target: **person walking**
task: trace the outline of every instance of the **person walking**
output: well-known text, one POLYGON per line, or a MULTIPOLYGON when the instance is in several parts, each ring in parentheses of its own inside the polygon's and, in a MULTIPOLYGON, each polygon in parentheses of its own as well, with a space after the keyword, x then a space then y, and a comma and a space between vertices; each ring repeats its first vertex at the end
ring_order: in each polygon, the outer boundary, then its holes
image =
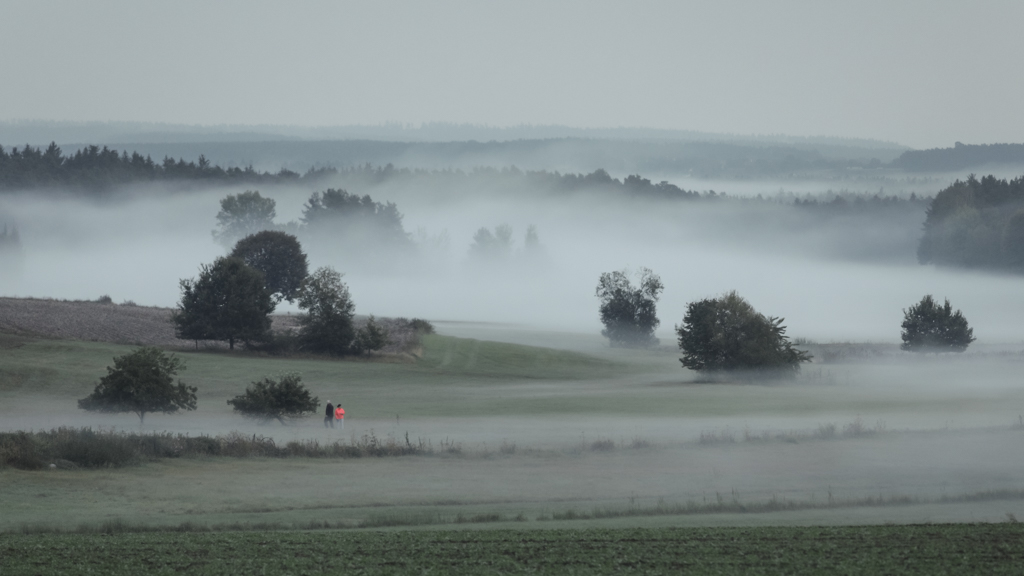
POLYGON ((340 405, 335 408, 335 419, 340 421, 342 431, 344 428, 344 419, 345 411, 340 405))
POLYGON ((325 428, 327 427, 334 428, 334 424, 335 410, 333 405, 329 399, 326 406, 326 415, 324 419, 324 424, 325 428))

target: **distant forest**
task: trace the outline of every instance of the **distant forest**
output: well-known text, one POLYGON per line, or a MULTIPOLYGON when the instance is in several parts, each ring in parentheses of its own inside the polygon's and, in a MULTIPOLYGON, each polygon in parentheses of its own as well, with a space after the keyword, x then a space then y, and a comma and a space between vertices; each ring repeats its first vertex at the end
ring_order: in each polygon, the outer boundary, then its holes
POLYGON ((891 163, 891 167, 910 172, 955 172, 986 165, 1024 165, 1024 144, 999 144, 967 145, 957 142, 953 148, 948 148, 905 151, 891 163))
POLYGON ((303 175, 283 169, 277 173, 258 172, 250 168, 222 168, 212 164, 202 155, 194 162, 166 157, 159 163, 146 156, 134 152, 130 154, 94 145, 85 147, 67 156, 54 142, 45 149, 35 148, 27 145, 21 148, 13 147, 9 153, 0 145, 0 191, 56 188, 93 192, 109 190, 119 185, 150 181, 192 180, 231 183, 278 183, 318 178, 322 171, 312 170, 303 175))
POLYGON ((966 181, 957 180, 954 184, 938 193, 928 209, 923 235, 918 250, 919 261, 924 264, 930 263, 961 267, 999 269, 1024 272, 1024 176, 1005 181, 990 175, 978 179, 972 174, 966 181))
POLYGON ((88 146, 66 156, 55 143, 44 149, 27 146, 6 151, 0 146, 0 192, 19 190, 64 190, 83 195, 101 194, 119 186, 150 182, 219 185, 245 184, 264 185, 304 184, 308 186, 330 185, 356 191, 385 184, 422 185, 440 189, 498 189, 503 193, 522 194, 524 190, 535 194, 603 193, 645 199, 763 202, 790 204, 824 213, 839 213, 922 209, 930 199, 913 195, 906 197, 830 191, 819 195, 799 197, 791 193, 762 197, 729 196, 710 190, 700 192, 681 188, 666 181, 654 182, 636 173, 619 180, 601 168, 585 175, 542 170, 532 171, 515 168, 476 168, 467 171, 451 169, 438 170, 399 168, 392 165, 376 166, 366 164, 340 169, 330 167, 311 169, 302 174, 283 169, 275 173, 258 171, 251 168, 223 168, 210 162, 202 155, 197 161, 175 160, 168 156, 158 163, 136 152, 130 153, 97 146, 88 146))

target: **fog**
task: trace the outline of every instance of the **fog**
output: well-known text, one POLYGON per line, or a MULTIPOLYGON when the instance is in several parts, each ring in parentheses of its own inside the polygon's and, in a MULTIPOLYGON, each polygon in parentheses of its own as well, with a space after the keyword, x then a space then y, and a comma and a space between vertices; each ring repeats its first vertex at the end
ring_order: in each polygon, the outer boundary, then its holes
MULTIPOLYGON (((674 342, 673 325, 681 322, 687 302, 735 289, 763 313, 784 317, 791 336, 827 341, 898 341, 902 311, 927 294, 948 299, 965 313, 981 343, 1021 344, 1024 303, 1018 296, 1022 280, 1016 277, 919 266, 914 255, 924 211, 824 216, 789 205, 738 201, 648 201, 581 192, 557 195, 517 190, 481 190, 472 194, 408 185, 352 190, 381 202, 393 200, 404 215, 405 229, 422 240, 413 256, 370 252, 339 242, 306 242, 312 268, 330 264, 345 274, 359 313, 445 320, 497 322, 547 330, 594 334, 600 332, 594 288, 600 272, 648 266, 663 278, 666 288, 659 306, 659 337, 666 343, 674 342), (475 231, 510 224, 514 235, 513 255, 506 261, 480 267, 467 256, 475 231), (528 225, 536 226, 544 255, 530 259, 521 254, 528 225)), ((22 271, 6 270, 0 278, 0 293, 12 296, 93 300, 106 293, 116 302, 129 300, 141 305, 173 307, 179 298, 178 280, 196 275, 199 267, 227 251, 212 238, 220 199, 243 188, 171 191, 155 187, 97 202, 76 198, 13 193, 0 199, 0 218, 19 227, 24 253, 22 271)), ((262 192, 277 201, 278 224, 298 220, 312 188, 268 188, 262 192)), ((279 311, 296 310, 285 302, 279 311)))

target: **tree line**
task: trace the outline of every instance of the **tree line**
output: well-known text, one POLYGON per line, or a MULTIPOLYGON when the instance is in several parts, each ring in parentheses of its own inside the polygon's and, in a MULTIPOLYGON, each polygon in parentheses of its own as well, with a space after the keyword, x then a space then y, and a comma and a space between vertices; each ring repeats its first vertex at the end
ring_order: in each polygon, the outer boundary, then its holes
POLYGON ((67 155, 53 141, 45 149, 28 145, 20 148, 12 147, 9 152, 0 145, 0 190, 10 190, 60 188, 93 192, 107 190, 120 185, 154 181, 197 181, 228 184, 243 183, 281 183, 316 180, 333 171, 329 169, 312 169, 301 175, 283 168, 276 173, 255 171, 252 166, 224 168, 213 164, 201 154, 195 162, 166 157, 159 162, 135 152, 119 151, 91 144, 67 155))
POLYGON ((965 181, 958 180, 937 194, 927 209, 923 235, 918 246, 918 258, 921 263, 971 268, 999 269, 1024 273, 1024 176, 1006 180, 990 175, 980 178, 970 175, 965 181))

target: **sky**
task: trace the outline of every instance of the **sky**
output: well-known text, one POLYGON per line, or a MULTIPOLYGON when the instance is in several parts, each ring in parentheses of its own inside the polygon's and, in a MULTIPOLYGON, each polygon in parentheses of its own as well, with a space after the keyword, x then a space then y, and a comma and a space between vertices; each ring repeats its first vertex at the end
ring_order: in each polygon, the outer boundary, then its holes
POLYGON ((1023 142, 1024 75, 1018 73, 1024 49, 1024 1, 876 1, 840 2, 815 0, 674 2, 542 1, 290 1, 163 2, 108 0, 101 2, 0 0, 0 120, 138 121, 195 124, 268 124, 314 126, 396 123, 452 122, 490 125, 555 124, 576 127, 648 127, 728 133, 875 138, 924 149, 963 143, 1023 142))

